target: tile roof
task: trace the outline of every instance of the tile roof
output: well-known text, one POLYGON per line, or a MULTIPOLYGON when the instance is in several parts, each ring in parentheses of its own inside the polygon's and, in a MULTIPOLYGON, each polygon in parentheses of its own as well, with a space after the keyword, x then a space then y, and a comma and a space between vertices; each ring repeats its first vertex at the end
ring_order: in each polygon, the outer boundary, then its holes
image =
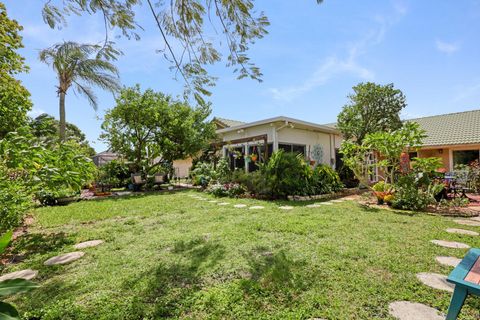
POLYGON ((423 142, 423 146, 437 146, 463 144, 469 144, 480 143, 480 110, 473 110, 462 112, 439 115, 407 120, 413 122, 417 122, 424 131, 425 129, 427 136, 423 142))
POLYGON ((224 118, 216 117, 213 119, 216 120, 220 122, 226 126, 224 127, 231 127, 240 125, 245 124, 245 122, 234 120, 224 118))

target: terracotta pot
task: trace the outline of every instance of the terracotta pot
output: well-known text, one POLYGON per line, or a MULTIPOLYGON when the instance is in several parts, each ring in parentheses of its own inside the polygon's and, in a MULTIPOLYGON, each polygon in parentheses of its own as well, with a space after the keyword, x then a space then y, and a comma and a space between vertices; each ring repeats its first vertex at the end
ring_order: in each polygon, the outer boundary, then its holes
POLYGON ((257 162, 257 155, 252 155, 251 158, 251 160, 255 162, 256 160, 257 162))
POLYGON ((316 161, 314 160, 310 160, 310 165, 313 165, 311 166, 315 165, 316 161))

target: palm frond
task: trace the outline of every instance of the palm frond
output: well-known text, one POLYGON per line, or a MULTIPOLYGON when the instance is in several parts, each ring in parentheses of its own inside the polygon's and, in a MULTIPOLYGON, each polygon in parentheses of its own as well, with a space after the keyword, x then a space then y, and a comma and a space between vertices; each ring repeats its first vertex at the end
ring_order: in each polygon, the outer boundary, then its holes
POLYGON ((74 81, 75 86, 76 84, 75 92, 87 98, 88 101, 95 111, 97 111, 98 107, 97 97, 91 88, 89 87, 74 81))

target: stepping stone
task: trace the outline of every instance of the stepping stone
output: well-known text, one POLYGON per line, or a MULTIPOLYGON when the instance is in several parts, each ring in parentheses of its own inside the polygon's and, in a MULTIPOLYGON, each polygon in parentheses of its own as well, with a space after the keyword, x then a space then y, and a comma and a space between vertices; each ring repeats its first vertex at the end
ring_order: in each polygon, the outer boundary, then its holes
POLYGON ((53 257, 44 262, 44 265, 50 266, 53 265, 62 264, 66 264, 72 262, 81 258, 85 253, 83 252, 78 251, 76 252, 72 252, 65 254, 53 257))
POLYGON ((458 219, 453 221, 459 224, 470 226, 480 226, 480 221, 465 219, 458 219))
POLYGON ((391 316, 399 320, 445 320, 445 315, 441 314, 438 310, 422 304, 406 301, 396 301, 389 304, 389 312, 391 316))
POLYGON ((19 271, 18 271, 6 274, 2 276, 0 276, 0 281, 15 279, 19 278, 27 280, 31 280, 32 279, 38 275, 38 271, 36 270, 27 269, 19 271))
POLYGON ((322 202, 319 204, 324 205, 331 205, 334 203, 328 202, 322 202))
POLYGON ((243 204, 237 204, 233 206, 236 208, 244 208, 248 206, 244 204, 243 204))
POLYGON ((248 209, 254 210, 259 209, 264 209, 264 207, 262 206, 253 206, 248 209))
POLYGON ((211 203, 216 203, 219 201, 215 200, 211 200, 207 202, 211 203))
POLYGON ((438 263, 447 266, 456 267, 461 261, 461 259, 455 257, 445 256, 438 256, 435 258, 438 263))
POLYGON ((307 208, 317 208, 321 206, 318 204, 309 204, 311 205, 306 205, 307 208))
POLYGON ((466 244, 458 242, 449 241, 439 240, 432 240, 429 242, 431 242, 437 245, 448 248, 466 249, 470 248, 470 246, 466 244))
POLYGON ((480 234, 477 232, 468 230, 452 228, 448 228, 450 229, 446 229, 446 230, 448 233, 461 234, 466 235, 477 236, 480 234))
POLYGON ((332 200, 329 202, 337 203, 341 203, 345 201, 343 200, 338 200, 340 199, 336 200, 332 200))
POLYGON ((480 216, 476 216, 478 217, 474 217, 469 220, 471 220, 480 222, 480 216))
POLYGON ((291 206, 280 206, 279 209, 286 210, 291 210, 295 207, 291 206))
POLYGON ((418 273, 416 276, 418 280, 422 282, 424 284, 435 289, 442 290, 450 292, 454 292, 454 285, 446 281, 447 277, 447 276, 441 274, 433 273, 418 273))
POLYGON ((82 249, 90 247, 94 247, 99 245, 103 243, 103 240, 92 240, 90 241, 82 242, 75 245, 74 246, 75 249, 82 249))
POLYGON ((217 205, 221 206, 225 206, 230 204, 226 202, 220 202, 222 203, 217 203, 217 205))

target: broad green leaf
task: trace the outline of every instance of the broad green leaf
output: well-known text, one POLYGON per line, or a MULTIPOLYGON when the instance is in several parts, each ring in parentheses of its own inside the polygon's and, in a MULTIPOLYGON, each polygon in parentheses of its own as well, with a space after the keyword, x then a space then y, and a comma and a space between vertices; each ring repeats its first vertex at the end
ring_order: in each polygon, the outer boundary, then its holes
POLYGON ((0 282, 0 296, 5 296, 21 292, 25 292, 33 289, 38 287, 38 285, 28 280, 22 279, 14 279, 10 280, 7 280, 0 282))
POLYGON ((13 231, 12 231, 7 232, 7 233, 0 237, 0 253, 2 253, 7 246, 10 241, 13 234, 13 231))
POLYGON ((14 306, 5 302, 1 302, 0 300, 0 320, 13 320, 20 319, 19 316, 18 312, 14 306))

